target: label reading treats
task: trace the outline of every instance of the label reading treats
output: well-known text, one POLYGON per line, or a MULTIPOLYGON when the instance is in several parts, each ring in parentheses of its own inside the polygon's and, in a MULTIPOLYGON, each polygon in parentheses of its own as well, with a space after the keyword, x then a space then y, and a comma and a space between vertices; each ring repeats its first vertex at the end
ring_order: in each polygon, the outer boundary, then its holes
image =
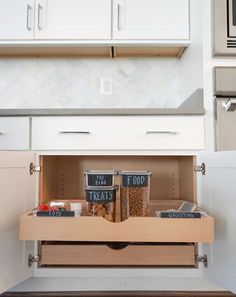
POLYGON ((126 187, 147 187, 148 185, 148 175, 135 175, 131 174, 133 175, 124 175, 122 176, 123 186, 126 187))
POLYGON ((96 203, 103 203, 114 202, 116 198, 116 194, 115 190, 106 190, 102 189, 104 190, 86 190, 86 200, 89 202, 96 203))
POLYGON ((88 174, 88 185, 91 186, 112 186, 112 175, 108 174, 104 175, 105 174, 88 174))

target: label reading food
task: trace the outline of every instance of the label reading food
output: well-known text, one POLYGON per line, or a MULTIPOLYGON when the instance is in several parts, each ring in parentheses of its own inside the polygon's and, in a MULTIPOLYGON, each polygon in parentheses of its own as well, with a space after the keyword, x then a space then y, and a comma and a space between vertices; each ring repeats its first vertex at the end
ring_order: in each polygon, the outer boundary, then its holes
POLYGON ((91 186, 112 186, 112 175, 108 174, 104 175, 105 174, 89 174, 88 177, 88 185, 91 186))
POLYGON ((123 181, 123 186, 126 187, 147 187, 148 185, 148 175, 123 175, 122 179, 123 181))
POLYGON ((88 202, 97 202, 101 203, 114 202, 116 197, 115 196, 115 190, 86 190, 86 198, 88 202))

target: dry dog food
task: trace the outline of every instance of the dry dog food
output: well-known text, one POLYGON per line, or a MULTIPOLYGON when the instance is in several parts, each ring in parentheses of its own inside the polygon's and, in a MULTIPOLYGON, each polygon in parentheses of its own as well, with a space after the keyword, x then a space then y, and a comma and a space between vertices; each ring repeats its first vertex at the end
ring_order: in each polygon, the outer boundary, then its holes
POLYGON ((87 215, 104 217, 106 219, 112 222, 115 222, 116 200, 116 186, 112 187, 86 187, 85 192, 86 190, 86 199, 88 203, 88 206, 87 215))
POLYGON ((121 219, 122 221, 126 219, 130 216, 145 216, 148 204, 149 204, 150 186, 150 179, 151 173, 148 171, 132 171, 134 172, 126 171, 120 171, 121 178, 120 196, 121 214, 121 219))

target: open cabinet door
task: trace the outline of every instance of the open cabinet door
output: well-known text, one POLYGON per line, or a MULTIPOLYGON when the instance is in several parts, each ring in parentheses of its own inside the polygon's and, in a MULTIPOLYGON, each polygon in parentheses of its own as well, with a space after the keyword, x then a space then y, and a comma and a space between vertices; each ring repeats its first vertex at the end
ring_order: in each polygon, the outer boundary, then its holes
POLYGON ((228 290, 236 293, 236 151, 234 152, 223 152, 205 153, 201 155, 201 161, 205 163, 206 169, 206 174, 202 178, 202 191, 201 196, 202 206, 209 211, 210 215, 214 216, 215 222, 215 243, 208 245, 204 245, 204 251, 208 257, 208 268, 205 269, 205 276, 228 290))
POLYGON ((30 152, 0 152, 0 187, 1 191, 0 196, 1 205, 0 224, 0 294, 22 281, 32 276, 32 268, 28 268, 28 255, 33 253, 33 242, 25 242, 19 240, 19 216, 33 207, 34 199, 34 176, 29 174, 29 168, 30 162, 33 162, 34 154, 30 152))

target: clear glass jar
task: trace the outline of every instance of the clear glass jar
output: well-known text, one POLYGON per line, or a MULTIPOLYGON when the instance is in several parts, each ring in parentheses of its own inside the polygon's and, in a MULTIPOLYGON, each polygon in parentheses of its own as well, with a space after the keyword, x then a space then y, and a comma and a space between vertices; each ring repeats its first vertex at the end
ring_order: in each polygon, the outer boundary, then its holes
POLYGON ((104 218, 111 222, 115 222, 116 206, 116 194, 117 188, 118 187, 115 186, 111 187, 87 187, 85 188, 86 194, 86 199, 88 203, 87 214, 89 216, 99 216, 104 218))
POLYGON ((145 216, 149 204, 150 196, 150 180, 151 172, 147 171, 120 171, 119 174, 121 176, 120 189, 120 203, 121 221, 123 221, 130 216, 145 216))

